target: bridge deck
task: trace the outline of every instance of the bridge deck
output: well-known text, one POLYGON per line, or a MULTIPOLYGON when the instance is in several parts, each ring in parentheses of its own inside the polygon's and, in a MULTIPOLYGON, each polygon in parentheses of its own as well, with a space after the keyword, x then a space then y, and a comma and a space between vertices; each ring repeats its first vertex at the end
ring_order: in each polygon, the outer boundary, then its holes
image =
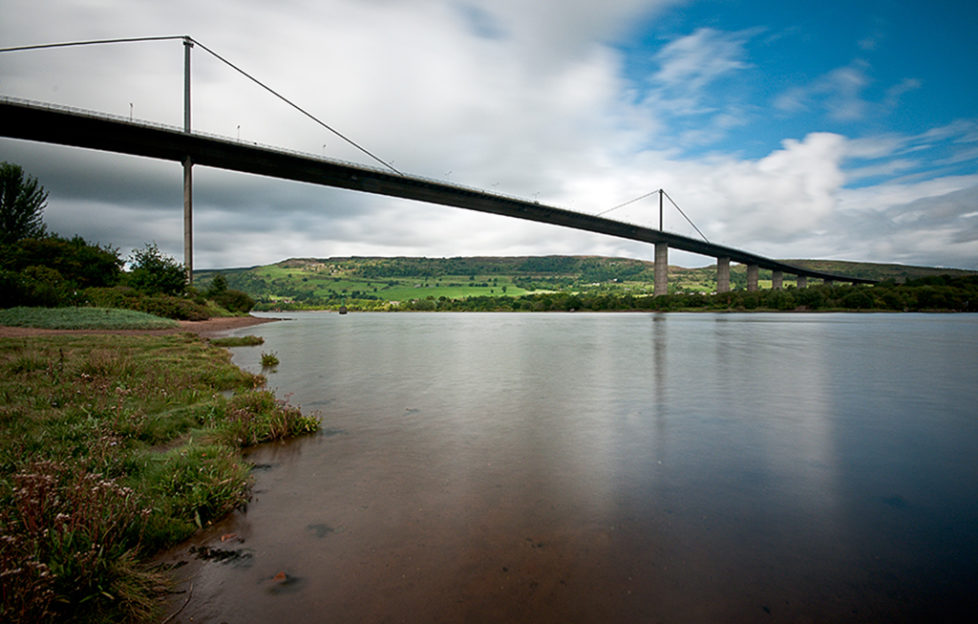
POLYGON ((180 129, 134 122, 119 118, 8 99, 0 101, 0 136, 101 150, 182 162, 188 154, 194 164, 432 203, 551 224, 649 243, 666 243, 672 248, 718 258, 727 257, 732 261, 800 276, 857 283, 873 283, 869 280, 805 269, 748 252, 684 236, 466 187, 372 168, 359 165, 194 133, 187 133, 180 129))

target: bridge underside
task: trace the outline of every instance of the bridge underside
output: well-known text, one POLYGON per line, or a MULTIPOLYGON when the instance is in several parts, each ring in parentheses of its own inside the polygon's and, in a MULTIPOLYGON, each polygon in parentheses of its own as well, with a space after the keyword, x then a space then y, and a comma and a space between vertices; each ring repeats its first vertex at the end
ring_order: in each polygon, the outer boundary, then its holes
MULTIPOLYGON (((667 249, 672 248, 717 258, 726 265, 727 285, 729 289, 729 261, 797 276, 856 283, 872 283, 868 280, 804 269, 748 252, 679 235, 465 187, 322 158, 185 132, 178 129, 134 123, 125 120, 8 100, 0 100, 0 136, 101 150, 168 160, 183 163, 188 158, 195 164, 454 207, 562 226, 652 244, 662 249, 663 263, 667 262, 667 249)), ((659 292, 659 271, 657 267, 655 290, 659 292)), ((717 275, 722 279, 724 269, 720 268, 717 275)))

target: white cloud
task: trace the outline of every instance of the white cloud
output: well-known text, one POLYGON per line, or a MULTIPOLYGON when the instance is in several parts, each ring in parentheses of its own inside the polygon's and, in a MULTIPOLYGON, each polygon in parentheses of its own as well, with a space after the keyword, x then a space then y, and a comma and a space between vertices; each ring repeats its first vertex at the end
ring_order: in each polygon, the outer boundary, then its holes
MULTIPOLYGON (((893 223, 893 208, 917 199, 925 204, 969 187, 970 177, 846 189, 851 180, 910 171, 930 146, 956 140, 965 159, 978 126, 967 120, 911 136, 889 133, 850 139, 838 134, 804 131, 758 159, 728 154, 684 158, 665 138, 702 146, 746 122, 748 103, 717 99, 712 87, 755 70, 746 49, 761 28, 730 32, 704 27, 666 43, 653 58, 658 64, 644 96, 637 96, 624 76, 622 54, 609 44, 641 19, 677 3, 664 1, 599 3, 589 1, 491 2, 352 0, 261 2, 80 3, 9 0, 0 34, 6 44, 152 34, 190 34, 403 171, 440 178, 594 213, 662 186, 714 241, 757 252, 790 257, 859 252, 876 261, 866 243, 873 214, 893 223)), ((198 267, 249 265, 295 256, 604 253, 650 257, 647 245, 464 211, 197 167, 195 206, 198 267)), ((173 164, 2 140, 3 158, 20 162, 52 191, 48 215, 52 227, 129 249, 154 239, 169 253, 182 258, 180 168, 173 164)), ((132 101, 135 117, 182 124, 183 45, 175 41, 0 55, 2 93, 127 115, 132 101)), ((194 128, 251 141, 364 162, 366 158, 198 48, 194 52, 194 128)), ((816 107, 842 118, 866 115, 874 106, 863 98, 871 68, 858 61, 826 74, 811 85, 782 93, 777 105, 788 113, 816 107)), ((643 201, 609 216, 657 226, 657 204, 643 201)), ((978 259, 974 241, 954 242, 931 235, 960 259, 967 252, 978 259)), ((918 243, 902 252, 917 258, 937 257, 941 250, 918 243)), ((671 210, 666 228, 697 235, 671 210)), ((890 88, 892 102, 917 85, 909 79, 890 88)))
POLYGON ((682 88, 695 91, 727 74, 743 69, 749 66, 745 59, 744 43, 749 37, 748 33, 728 33, 709 28, 701 28, 690 35, 679 38, 666 45, 656 56, 661 68, 650 78, 652 83, 667 88, 682 88))
POLYGON ((814 106, 824 110, 830 118, 839 121, 857 120, 866 117, 870 104, 863 99, 863 90, 869 82, 867 74, 869 64, 861 60, 856 60, 848 65, 831 70, 808 85, 792 87, 778 95, 773 101, 775 108, 787 113, 796 113, 809 110, 814 106))

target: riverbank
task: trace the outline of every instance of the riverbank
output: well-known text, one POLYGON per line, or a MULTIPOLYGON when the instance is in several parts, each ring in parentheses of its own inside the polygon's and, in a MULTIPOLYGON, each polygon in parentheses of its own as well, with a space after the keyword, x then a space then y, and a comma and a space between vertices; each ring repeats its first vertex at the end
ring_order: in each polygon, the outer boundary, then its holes
POLYGON ((264 378, 233 366, 228 350, 212 345, 206 338, 234 329, 274 320, 251 317, 236 317, 189 323, 167 330, 48 330, 0 327, 0 533, 0 620, 12 622, 77 621, 149 621, 160 616, 159 596, 167 581, 145 564, 153 554, 182 540, 248 501, 250 494, 250 466, 242 459, 241 448, 316 431, 320 424, 264 389, 264 378))
POLYGON ((229 331, 280 320, 275 318, 262 318, 248 315, 240 317, 217 317, 202 321, 178 321, 178 327, 162 329, 140 330, 129 329, 125 330, 109 330, 87 329, 77 330, 47 329, 28 327, 13 327, 0 325, 0 338, 12 337, 58 335, 67 334, 72 335, 167 335, 191 332, 204 337, 212 337, 229 331))

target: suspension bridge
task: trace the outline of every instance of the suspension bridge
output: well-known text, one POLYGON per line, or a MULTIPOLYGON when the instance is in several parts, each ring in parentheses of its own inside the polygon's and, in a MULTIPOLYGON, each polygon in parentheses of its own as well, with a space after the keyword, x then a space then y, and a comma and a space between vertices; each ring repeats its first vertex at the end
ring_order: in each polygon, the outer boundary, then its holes
POLYGON ((659 194, 660 228, 656 229, 607 218, 601 215, 583 213, 461 185, 404 174, 189 36, 106 40, 5 48, 0 53, 44 48, 154 40, 179 39, 184 42, 184 128, 165 126, 113 115, 0 96, 0 136, 167 160, 182 164, 184 175, 184 264, 191 275, 193 267, 193 198, 192 169, 196 165, 223 169, 424 202, 561 226, 655 245, 654 294, 667 294, 668 249, 677 249, 717 259, 717 293, 730 291, 730 262, 747 265, 747 290, 757 290, 759 269, 772 271, 772 288, 781 289, 785 274, 795 275, 799 289, 806 287, 809 277, 827 282, 872 283, 872 280, 806 269, 742 250, 662 230, 663 189, 653 192, 659 194), (191 127, 190 54, 196 44, 367 155, 380 166, 362 165, 193 131, 191 127))

